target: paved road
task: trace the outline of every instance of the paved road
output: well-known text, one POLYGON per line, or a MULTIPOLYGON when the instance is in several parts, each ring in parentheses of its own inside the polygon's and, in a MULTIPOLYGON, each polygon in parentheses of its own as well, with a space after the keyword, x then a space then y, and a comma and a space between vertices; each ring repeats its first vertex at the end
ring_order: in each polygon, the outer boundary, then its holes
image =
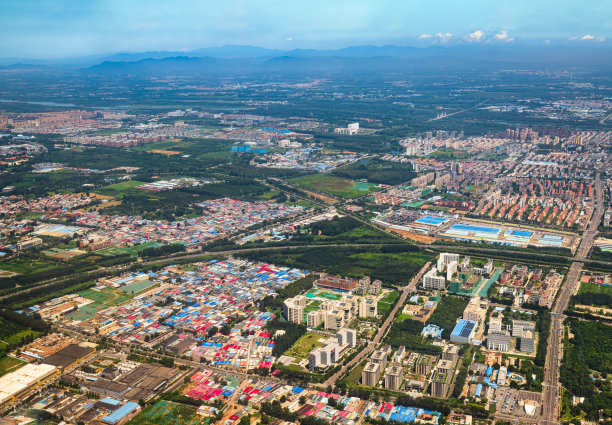
POLYGON ((399 299, 383 324, 380 328, 374 339, 368 343, 367 347, 345 365, 337 372, 329 378, 322 384, 325 386, 330 386, 335 384, 339 378, 345 374, 347 370, 353 367, 361 361, 365 356, 369 355, 382 340, 394 320, 398 310, 404 305, 408 295, 416 290, 416 286, 427 269, 430 267, 431 263, 427 262, 419 272, 409 283, 403 290, 399 299))
POLYGON ((599 124, 605 124, 605 123, 608 119, 612 118, 612 113, 611 113, 607 115, 599 121, 599 124))
POLYGON ((458 111, 442 116, 429 119, 429 120, 426 121, 429 122, 440 120, 449 117, 468 111, 476 108, 482 105, 488 101, 485 100, 472 107, 458 111))
POLYGON ((598 170, 595 181, 595 207, 586 232, 584 234, 580 245, 576 252, 575 259, 568 272, 564 283, 561 288, 552 311, 552 316, 543 384, 543 408, 540 423, 548 425, 558 423, 561 405, 561 387, 559 381, 559 371, 562 353, 562 342, 565 318, 563 314, 569 303, 570 298, 577 290, 584 261, 590 251, 604 212, 603 186, 601 179, 601 174, 598 170))

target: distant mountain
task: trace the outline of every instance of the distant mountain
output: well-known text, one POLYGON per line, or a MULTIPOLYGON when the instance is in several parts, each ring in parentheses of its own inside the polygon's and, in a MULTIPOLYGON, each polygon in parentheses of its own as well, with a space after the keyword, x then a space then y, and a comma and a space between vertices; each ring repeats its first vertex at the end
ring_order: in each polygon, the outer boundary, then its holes
MULTIPOLYGON (((388 45, 378 46, 354 46, 333 50, 302 49, 288 50, 269 49, 260 47, 232 45, 199 49, 187 52, 161 51, 134 53, 119 53, 101 58, 97 56, 67 59, 63 65, 57 60, 46 62, 20 60, 21 64, 11 65, 10 69, 26 69, 24 63, 34 69, 43 65, 69 69, 80 68, 83 74, 140 74, 144 75, 165 74, 183 74, 190 75, 227 73, 231 74, 252 73, 279 73, 389 72, 466 69, 494 70, 504 68, 546 68, 553 67, 606 69, 612 65, 612 42, 599 43, 561 42, 548 45, 541 42, 517 42, 511 43, 479 43, 448 46, 435 46, 421 47, 388 45)), ((0 59, 0 64, 8 64, 0 59)))

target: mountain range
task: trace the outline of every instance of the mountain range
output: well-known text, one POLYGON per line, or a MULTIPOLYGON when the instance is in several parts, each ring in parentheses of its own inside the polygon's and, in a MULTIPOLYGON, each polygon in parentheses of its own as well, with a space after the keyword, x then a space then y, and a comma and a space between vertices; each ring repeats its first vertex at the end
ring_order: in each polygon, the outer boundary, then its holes
POLYGON ((563 68, 574 69, 604 69, 612 65, 612 44, 608 42, 587 44, 570 42, 551 45, 540 43, 517 42, 504 44, 466 44, 450 46, 437 46, 421 47, 388 45, 378 46, 354 46, 333 50, 300 49, 290 50, 269 49, 261 47, 232 45, 185 51, 157 51, 133 53, 119 53, 103 56, 91 56, 50 61, 19 59, 0 59, 2 69, 67 69, 93 75, 108 74, 112 75, 131 74, 149 75, 164 74, 198 74, 295 72, 371 72, 386 71, 390 72, 440 70, 456 69, 460 70, 529 69, 563 68))

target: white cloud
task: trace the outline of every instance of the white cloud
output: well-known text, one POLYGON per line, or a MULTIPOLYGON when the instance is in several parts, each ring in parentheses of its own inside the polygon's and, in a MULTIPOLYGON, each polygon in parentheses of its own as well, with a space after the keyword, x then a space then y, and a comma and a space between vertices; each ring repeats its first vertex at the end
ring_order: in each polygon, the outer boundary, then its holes
POLYGON ((445 42, 451 39, 452 38, 452 34, 448 32, 444 33, 438 32, 438 33, 434 35, 442 42, 445 42))
POLYGON ((293 38, 291 37, 289 37, 284 40, 286 41, 290 41, 288 42, 293 41, 293 38))
POLYGON ((477 30, 472 33, 470 33, 467 37, 466 35, 466 40, 470 42, 478 42, 483 41, 485 36, 484 32, 480 30, 477 30))
POLYGON ((420 40, 428 39, 433 37, 433 35, 429 34, 422 34, 417 38, 420 40))
POLYGON ((606 40, 604 37, 599 37, 592 34, 586 34, 585 36, 579 37, 573 36, 568 39, 570 41, 586 41, 588 42, 593 41, 598 42, 602 42, 606 40))
POLYGON ((499 41, 507 42, 511 42, 514 41, 514 38, 508 36, 507 32, 506 30, 502 30, 500 33, 495 35, 495 39, 499 41))

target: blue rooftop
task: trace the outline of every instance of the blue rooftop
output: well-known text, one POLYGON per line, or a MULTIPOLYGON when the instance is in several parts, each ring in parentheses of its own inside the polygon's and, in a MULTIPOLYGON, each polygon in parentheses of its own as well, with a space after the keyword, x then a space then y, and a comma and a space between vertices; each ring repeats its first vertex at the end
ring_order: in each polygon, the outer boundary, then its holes
POLYGON ((110 414, 102 418, 102 421, 113 424, 119 422, 119 421, 139 407, 138 403, 132 402, 128 402, 110 414))

